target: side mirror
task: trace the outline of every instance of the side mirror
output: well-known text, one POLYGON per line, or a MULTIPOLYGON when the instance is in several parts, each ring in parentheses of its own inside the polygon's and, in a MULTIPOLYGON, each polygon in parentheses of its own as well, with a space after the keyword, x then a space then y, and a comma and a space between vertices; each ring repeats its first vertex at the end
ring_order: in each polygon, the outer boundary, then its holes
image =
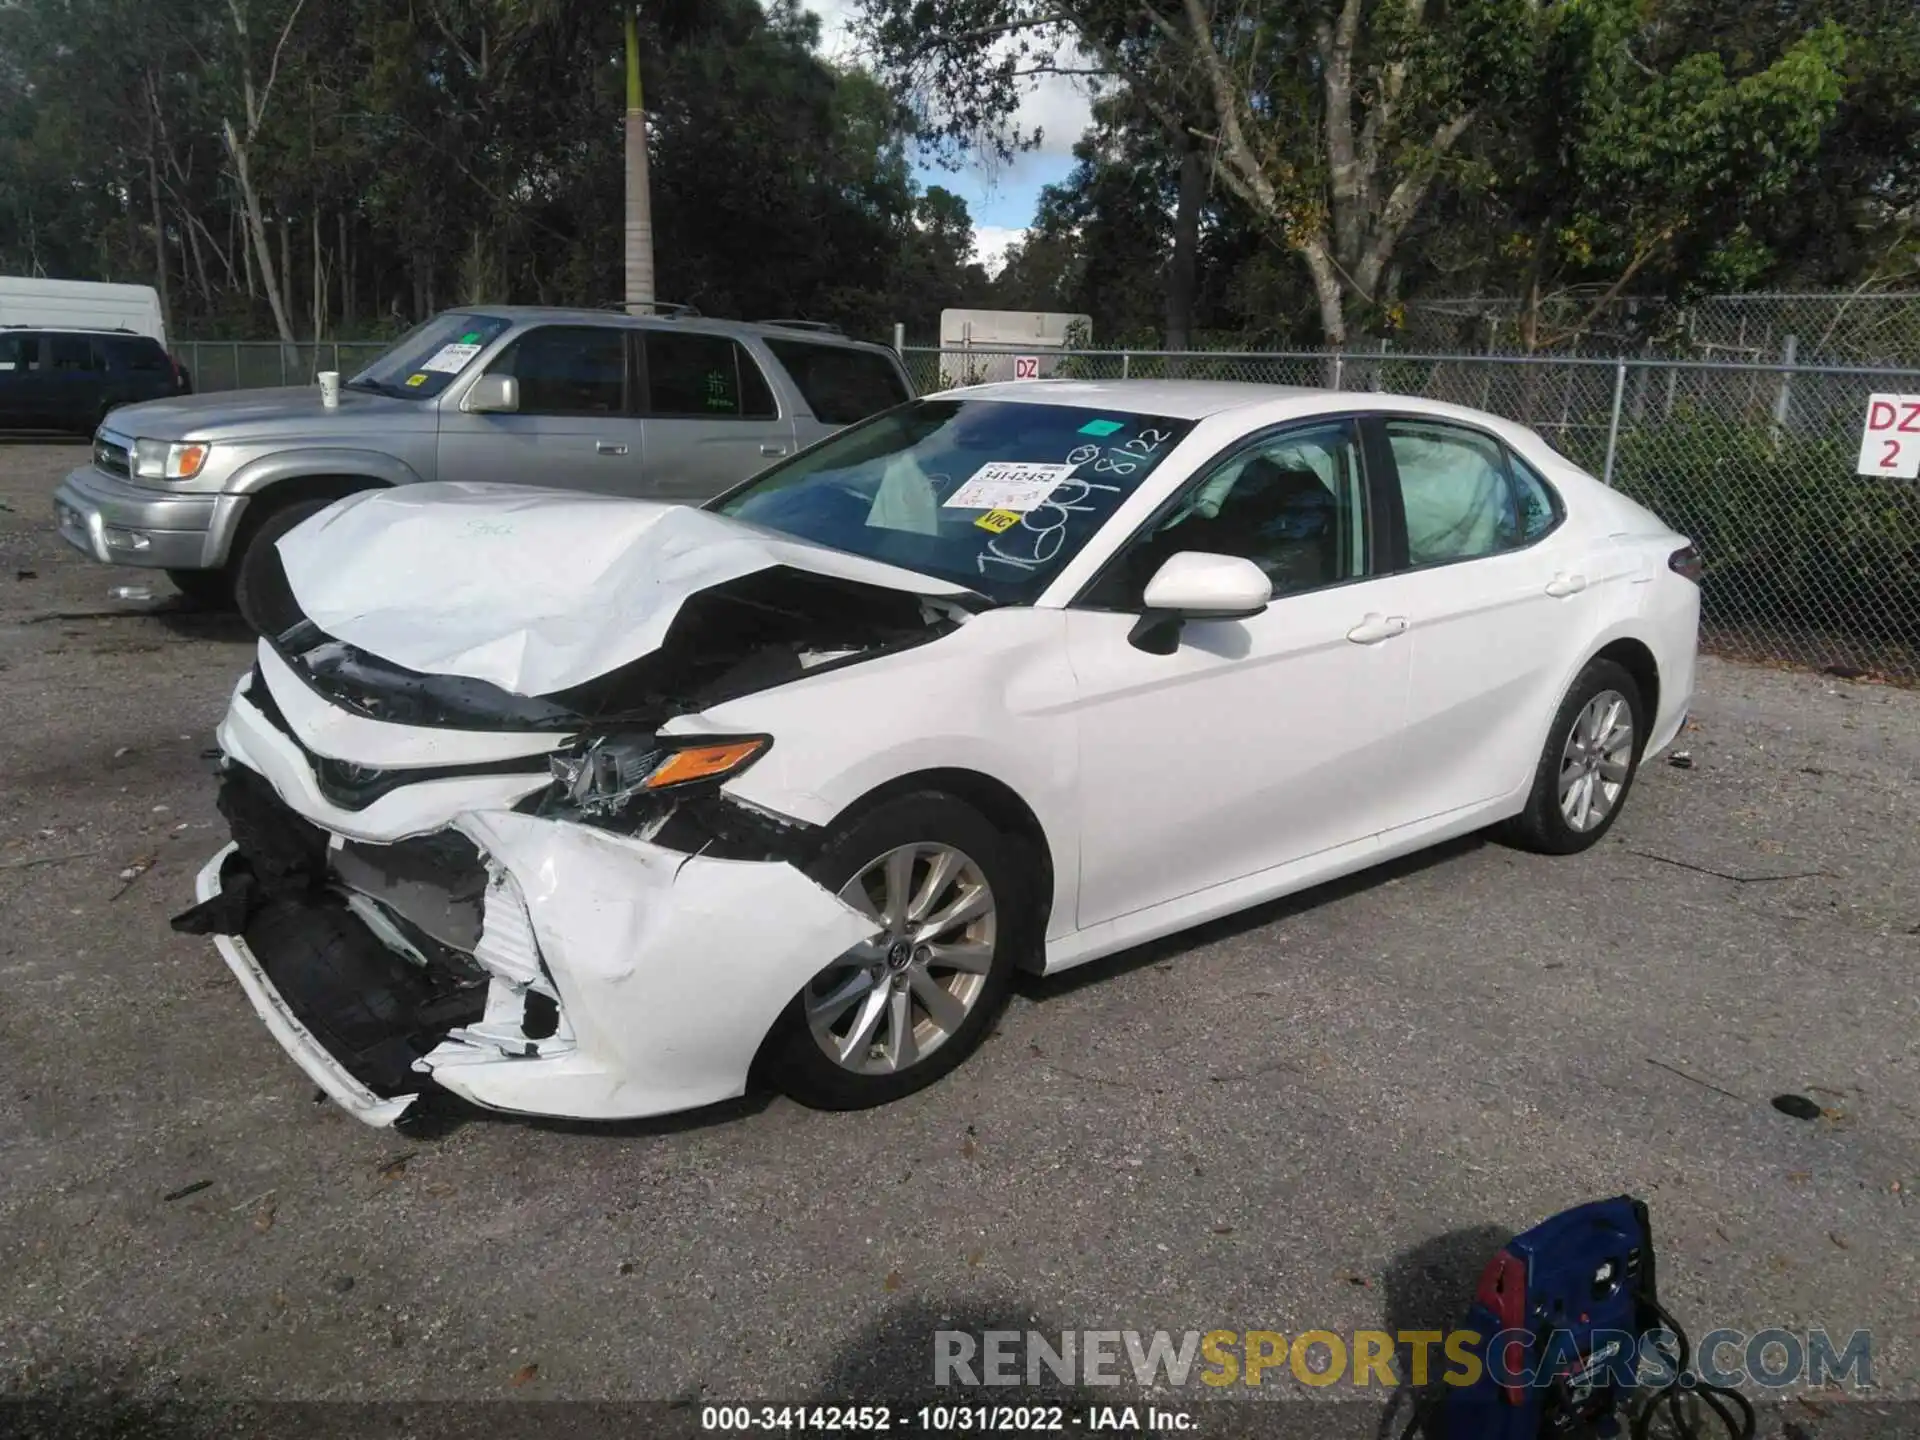
POLYGON ((1247 558, 1199 552, 1180 552, 1166 560, 1145 588, 1143 613, 1129 635, 1129 643, 1149 654, 1173 654, 1181 628, 1187 620, 1249 618, 1263 612, 1272 599, 1271 581, 1256 564, 1247 558))
POLYGON ((502 374, 483 374, 471 384, 462 403, 462 409, 471 413, 516 413, 519 408, 518 382, 515 377, 502 374))

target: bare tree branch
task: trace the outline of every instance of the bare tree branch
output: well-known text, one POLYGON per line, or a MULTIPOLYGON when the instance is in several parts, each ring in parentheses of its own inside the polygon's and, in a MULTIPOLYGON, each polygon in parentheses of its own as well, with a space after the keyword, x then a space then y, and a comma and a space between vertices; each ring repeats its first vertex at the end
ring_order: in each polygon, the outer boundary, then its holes
POLYGON ((293 28, 305 4, 305 0, 295 0, 272 51, 267 78, 260 95, 259 108, 260 118, 264 117, 279 70, 283 51, 293 28))

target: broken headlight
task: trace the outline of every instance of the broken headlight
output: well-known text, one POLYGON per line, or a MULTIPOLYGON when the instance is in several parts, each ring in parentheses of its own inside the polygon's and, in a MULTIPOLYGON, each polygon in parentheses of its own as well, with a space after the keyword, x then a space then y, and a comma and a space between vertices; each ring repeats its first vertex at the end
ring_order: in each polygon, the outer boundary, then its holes
POLYGON ((548 757, 554 783, 539 810, 544 814, 571 812, 587 819, 620 814, 638 797, 724 779, 740 773, 770 747, 770 737, 661 737, 650 735, 604 735, 581 741, 548 757))

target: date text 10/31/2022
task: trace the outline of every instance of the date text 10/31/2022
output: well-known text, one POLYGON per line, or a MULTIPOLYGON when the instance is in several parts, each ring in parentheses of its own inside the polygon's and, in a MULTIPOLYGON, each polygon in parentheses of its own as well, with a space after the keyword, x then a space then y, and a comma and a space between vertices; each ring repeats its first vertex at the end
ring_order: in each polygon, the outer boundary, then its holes
POLYGON ((885 1406, 705 1406, 700 1415, 704 1432, 845 1432, 930 1434, 939 1433, 1008 1434, 1085 1432, 1192 1433, 1198 1428, 1191 1413, 1152 1406, 1120 1405, 1071 1408, 1060 1405, 940 1405, 903 1409, 885 1406))

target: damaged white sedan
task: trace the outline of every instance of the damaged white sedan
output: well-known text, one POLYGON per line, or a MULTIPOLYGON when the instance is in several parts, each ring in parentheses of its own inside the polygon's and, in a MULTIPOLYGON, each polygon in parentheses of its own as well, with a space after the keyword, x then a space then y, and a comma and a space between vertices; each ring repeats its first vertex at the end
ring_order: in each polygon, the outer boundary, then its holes
POLYGON ((502 1111, 589 1118, 646 1117, 739 1096, 757 1074, 809 1105, 852 1108, 896 1099, 946 1073, 980 1043, 1017 967, 1056 971, 1496 822, 1530 847, 1565 854, 1591 846, 1617 818, 1639 764, 1680 730, 1693 688, 1700 561, 1682 535, 1568 463, 1529 429, 1423 399, 1206 383, 1049 381, 973 388, 917 401, 842 432, 701 509, 501 487, 421 485, 346 497, 278 545, 300 623, 262 642, 220 729, 221 806, 233 833, 175 927, 212 937, 273 1034, 324 1090, 365 1121, 388 1124, 434 1090, 502 1111))

